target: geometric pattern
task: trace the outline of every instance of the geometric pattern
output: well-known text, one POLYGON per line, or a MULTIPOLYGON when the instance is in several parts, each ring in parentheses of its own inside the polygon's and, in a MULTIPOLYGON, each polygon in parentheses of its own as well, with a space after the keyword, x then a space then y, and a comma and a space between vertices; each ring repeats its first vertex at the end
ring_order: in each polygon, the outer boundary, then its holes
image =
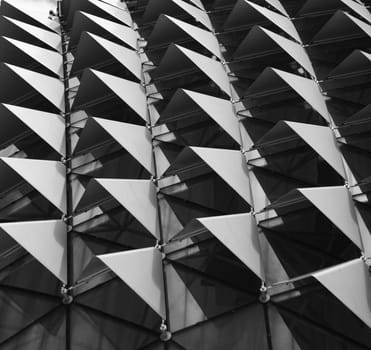
POLYGON ((371 185, 370 113, 371 109, 371 0, 62 0, 2 0, 0 10, 0 166, 0 349, 135 350, 260 350, 369 349, 371 342, 371 185))

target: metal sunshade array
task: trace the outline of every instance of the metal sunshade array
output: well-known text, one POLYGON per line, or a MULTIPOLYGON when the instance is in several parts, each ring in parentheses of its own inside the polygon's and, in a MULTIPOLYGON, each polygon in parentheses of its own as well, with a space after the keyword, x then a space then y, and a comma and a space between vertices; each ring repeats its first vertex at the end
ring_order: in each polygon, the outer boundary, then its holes
POLYGON ((0 346, 5 349, 213 349, 332 349, 341 347, 367 349, 371 341, 370 279, 368 269, 370 254, 368 183, 370 178, 368 128, 371 16, 366 5, 354 0, 315 1, 141 0, 132 2, 87 0, 62 1, 62 37, 58 19, 51 20, 10 0, 2 1, 0 27, 0 75, 6 83, 0 90, 0 113, 3 123, 0 175, 2 180, 0 208, 2 249, 0 292, 5 317, 0 325, 0 346))

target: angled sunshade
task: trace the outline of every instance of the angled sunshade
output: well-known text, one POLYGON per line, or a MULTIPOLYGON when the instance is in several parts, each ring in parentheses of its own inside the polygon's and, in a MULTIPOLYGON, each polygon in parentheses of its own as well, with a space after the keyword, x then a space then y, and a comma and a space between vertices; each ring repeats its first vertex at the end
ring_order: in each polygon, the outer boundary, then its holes
POLYGON ((297 190, 303 195, 328 218, 336 226, 352 241, 360 248, 362 248, 362 244, 357 223, 353 204, 349 192, 345 187, 339 186, 334 186, 330 187, 306 188, 297 190))
POLYGON ((108 95, 113 93, 126 104, 145 121, 147 121, 147 114, 146 97, 143 89, 140 84, 105 73, 90 69, 84 72, 81 82, 79 91, 74 101, 73 106, 74 109, 83 108, 84 105, 90 103, 90 98, 93 94, 101 98, 104 90, 106 90, 105 94, 108 95))
POLYGON ((346 177, 342 160, 341 155, 337 147, 335 139, 333 133, 329 127, 325 127, 301 123, 293 122, 285 122, 285 124, 291 128, 297 134, 324 159, 344 178, 346 177))
POLYGON ((20 20, 34 25, 39 26, 45 29, 51 30, 57 33, 60 33, 61 29, 60 23, 52 19, 47 16, 47 11, 44 7, 44 11, 42 11, 42 7, 38 8, 30 3, 26 4, 17 0, 3 0, 2 3, 0 13, 4 16, 8 16, 12 18, 20 20))
POLYGON ((178 45, 171 45, 167 51, 155 73, 154 77, 158 79, 162 78, 175 73, 176 71, 179 75, 179 60, 185 61, 185 65, 187 65, 187 61, 193 66, 194 66, 200 70, 212 80, 222 90, 228 95, 231 95, 228 77, 221 63, 210 58, 178 45))
POLYGON ((301 42, 300 38, 297 32, 295 27, 289 18, 274 11, 268 9, 262 6, 256 4, 250 1, 244 0, 238 0, 234 8, 227 19, 224 25, 225 28, 231 28, 249 24, 254 24, 259 21, 259 17, 262 17, 274 24, 278 27, 284 31, 294 39, 299 42, 301 42))
POLYGON ((213 28, 210 20, 206 12, 202 8, 202 7, 198 8, 197 6, 191 5, 186 2, 182 0, 172 0, 172 1, 193 17, 194 17, 195 21, 202 23, 207 29, 212 30, 213 30, 213 28))
POLYGON ((295 74, 290 73, 274 68, 266 68, 263 72, 246 91, 247 96, 262 94, 274 94, 281 90, 285 85, 290 87, 318 112, 325 120, 329 120, 330 117, 324 97, 321 93, 317 84, 313 80, 305 78, 295 74))
POLYGON ((260 253, 260 248, 256 224, 253 217, 248 213, 244 214, 226 215, 194 219, 176 236, 180 238, 183 236, 189 236, 200 231, 200 226, 203 227, 213 235, 235 255, 261 279, 265 281, 265 276, 260 253))
POLYGON ((288 54, 296 61, 308 72, 313 76, 316 76, 309 58, 304 49, 301 45, 294 41, 286 38, 260 26, 254 26, 252 30, 248 34, 234 53, 234 57, 237 58, 249 57, 249 55, 253 56, 257 54, 271 53, 275 46, 286 52, 288 54))
POLYGON ((89 3, 92 4, 101 10, 105 12, 114 18, 118 20, 124 24, 130 27, 132 26, 133 22, 129 13, 128 12, 117 7, 109 4, 108 3, 96 0, 89 0, 89 3))
POLYGON ((189 109, 194 110, 198 106, 211 118, 219 125, 238 143, 240 143, 240 138, 238 125, 238 121, 234 113, 233 106, 229 101, 212 96, 195 92, 189 90, 181 89, 174 94, 171 101, 167 105, 166 109, 162 112, 158 122, 169 122, 183 117, 183 114, 189 109))
POLYGON ((247 166, 245 163, 243 156, 240 151, 201 147, 189 147, 183 151, 173 163, 168 170, 168 173, 176 175, 182 170, 180 169, 189 167, 189 161, 193 162, 195 156, 210 167, 216 173, 248 203, 251 204, 251 196, 248 184, 249 184, 247 166))
POLYGON ((371 60, 371 0, 0 0, 0 350, 338 350, 369 349, 371 343, 370 290, 371 238, 371 142, 371 60))
POLYGON ((116 200, 148 230, 154 237, 159 238, 158 215, 156 205, 156 189, 151 180, 101 179, 94 179, 96 180, 91 180, 83 196, 77 206, 77 210, 84 210, 98 205, 103 201, 107 199, 107 195, 110 196, 116 200))
POLYGON ((63 120, 60 115, 45 112, 17 106, 5 104, 0 104, 0 113, 2 120, 2 130, 6 133, 1 137, 12 137, 12 138, 17 136, 13 133, 19 129, 16 125, 17 120, 21 122, 38 135, 56 151, 63 156, 65 155, 65 137, 64 133, 65 129, 63 120))
POLYGON ((313 274, 316 279, 359 318, 369 327, 371 327, 371 309, 370 305, 371 283, 367 266, 361 259, 357 259, 313 274), (344 281, 347 281, 347 287, 344 286, 344 281))
MULTIPOLYGON (((41 47, 17 40, 5 37, 1 37, 2 53, 3 57, 6 58, 8 53, 12 52, 11 46, 18 49, 18 55, 26 55, 40 64, 46 68, 51 72, 57 76, 62 77, 63 75, 62 57, 61 54, 53 50, 49 50, 41 47)), ((5 59, 6 62, 17 62, 18 59, 10 60, 5 59)))
POLYGON ((339 0, 346 5, 352 10, 359 15, 365 19, 370 23, 371 21, 371 15, 370 13, 364 5, 355 1, 349 0, 339 0))
POLYGON ((164 319, 166 318, 164 294, 164 285, 161 252, 156 248, 146 248, 104 255, 99 255, 98 258, 104 262, 111 270, 131 288, 156 312, 164 319))
POLYGON ((106 55, 110 56, 118 62, 123 68, 127 69, 140 81, 142 72, 140 58, 134 50, 129 49, 122 45, 113 42, 97 35, 87 32, 82 32, 80 39, 79 44, 71 70, 71 75, 87 67, 93 67, 96 65, 100 65, 102 60, 104 60, 106 55))
POLYGON ((70 44, 71 48, 78 44, 80 36, 83 31, 88 31, 94 34, 100 35, 104 35, 104 33, 109 33, 110 37, 114 38, 119 42, 123 43, 134 49, 137 49, 137 44, 138 34, 132 29, 125 25, 121 24, 93 15, 83 12, 77 12, 74 17, 74 22, 72 32, 73 34, 71 38, 70 44))
POLYGON ((46 220, 44 221, 16 222, 17 223, 4 223, 0 224, 0 228, 10 236, 59 279, 65 284, 67 281, 67 261, 66 257, 67 251, 66 245, 67 241, 66 236, 66 225, 63 221, 57 220, 46 220))
POLYGON ((14 37, 19 40, 23 40, 23 34, 27 38, 32 37, 34 41, 40 41, 49 47, 57 51, 61 51, 61 39, 59 34, 41 28, 9 17, 3 16, 0 23, 0 34, 7 36, 14 37), (18 30, 16 37, 12 35, 13 30, 9 25, 16 26, 18 30))
POLYGON ((10 158, 1 158, 1 162, 2 166, 8 166, 39 192, 64 214, 66 206, 65 189, 65 183, 64 179, 65 175, 65 167, 61 162, 41 160, 10 158))
POLYGON ((152 146, 149 132, 146 127, 142 126, 99 118, 90 118, 88 122, 93 125, 89 128, 85 127, 81 135, 78 143, 75 149, 74 153, 82 153, 84 150, 89 151, 89 149, 97 145, 97 142, 93 142, 93 140, 98 140, 96 136, 100 129, 104 130, 107 134, 115 140, 133 156, 149 173, 153 173, 153 167, 151 154, 152 152, 152 146))
MULTIPOLYGON (((59 79, 42 74, 26 69, 8 64, 0 64, 0 73, 3 78, 8 77, 9 81, 15 89, 32 90, 41 95, 55 107, 62 112, 64 111, 64 84, 59 79), (12 78, 17 77, 18 79, 12 78)), ((10 96, 16 93, 15 90, 2 88, 4 89, 0 89, 3 101, 11 103, 14 99, 10 96)))
POLYGON ((221 54, 218 42, 213 34, 207 30, 202 29, 196 26, 189 24, 188 23, 167 15, 161 15, 157 21, 155 26, 148 40, 148 45, 149 47, 162 45, 176 41, 183 38, 185 34, 200 44, 218 58, 221 58, 221 54))

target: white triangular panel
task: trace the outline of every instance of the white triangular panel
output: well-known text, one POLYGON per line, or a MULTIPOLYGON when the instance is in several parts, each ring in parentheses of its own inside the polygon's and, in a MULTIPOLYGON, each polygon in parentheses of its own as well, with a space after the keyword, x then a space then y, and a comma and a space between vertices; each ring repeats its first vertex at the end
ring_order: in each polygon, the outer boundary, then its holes
POLYGON ((262 27, 259 28, 263 31, 273 40, 305 69, 313 76, 315 76, 315 71, 314 73, 313 67, 310 60, 303 47, 299 44, 291 40, 287 39, 282 36, 262 27))
POLYGON ((5 18, 23 30, 46 44, 52 48, 58 51, 61 51, 61 38, 58 34, 26 23, 4 16, 3 18, 5 18))
POLYGON ((211 22, 209 17, 205 11, 201 10, 202 7, 200 8, 194 6, 189 4, 182 0, 171 0, 185 11, 195 18, 196 21, 201 23, 207 28, 212 31, 213 29, 211 22))
POLYGON ((250 1, 245 0, 245 2, 265 17, 271 22, 280 28, 288 34, 293 38, 299 42, 301 42, 301 40, 297 32, 295 27, 289 18, 285 16, 279 14, 262 6, 256 4, 250 1))
POLYGON ((65 154, 65 124, 63 118, 59 115, 50 113, 17 106, 7 104, 3 104, 7 109, 32 130, 37 134, 55 150, 60 154, 64 156, 65 154))
POLYGON ((99 36, 90 33, 86 33, 91 37, 117 60, 139 79, 141 79, 142 69, 140 58, 136 52, 125 47, 105 39, 99 36))
POLYGON ((41 47, 6 37, 2 37, 6 40, 25 53, 37 61, 52 72, 62 77, 63 75, 63 68, 62 55, 52 50, 45 49, 41 47))
POLYGON ((289 17, 289 16, 285 9, 282 5, 279 0, 266 0, 267 3, 274 7, 278 10, 285 16, 289 17))
POLYGON ((313 80, 301 77, 301 76, 276 69, 271 69, 279 76, 291 87, 320 114, 328 121, 330 117, 325 100, 320 91, 317 85, 313 80))
POLYGON ((147 128, 142 126, 99 118, 93 118, 103 128, 122 146, 150 173, 153 173, 151 136, 147 128))
POLYGON ((334 186, 330 187, 302 188, 297 190, 300 192, 316 207, 336 226, 357 246, 362 250, 362 244, 357 222, 353 203, 348 190, 344 187, 340 186, 334 186))
POLYGON ((64 111, 65 106, 64 103, 64 84, 58 79, 26 69, 16 66, 8 64, 4 64, 14 72, 22 79, 30 85, 39 93, 43 96, 61 111, 64 111))
POLYGON ((160 238, 156 199, 156 188, 150 180, 105 179, 95 179, 102 187, 137 219, 154 237, 158 239, 160 238))
POLYGON ((201 147, 189 147, 196 154, 211 168, 230 186, 248 203, 251 204, 251 197, 249 184, 248 171, 244 158, 240 151, 201 147))
POLYGON ((188 90, 182 90, 198 105, 217 123, 238 143, 240 144, 240 140, 239 125, 238 121, 234 113, 233 107, 230 101, 199 93, 188 90))
POLYGON ((145 121, 147 121, 147 106, 146 97, 143 89, 141 85, 137 83, 121 78, 115 76, 91 69, 91 72, 96 76, 110 89, 123 101, 129 106, 145 121))
POLYGON ((351 311, 369 327, 371 327, 371 280, 367 266, 361 259, 356 259, 333 267, 314 274, 312 275, 351 311))
POLYGON ((35 6, 33 2, 26 1, 12 0, 7 0, 2 3, 8 3, 19 11, 23 13, 27 16, 36 21, 46 28, 50 29, 59 34, 61 30, 59 21, 56 21, 48 17, 49 6, 48 6, 47 2, 42 3, 37 5, 40 6, 35 6))
POLYGON ((66 247, 67 241, 66 225, 63 221, 57 220, 49 220, 47 221, 33 221, 27 222, 5 223, 0 224, 0 228, 6 232, 11 237, 60 280, 64 283, 67 283, 67 251, 66 247))
POLYGON ((96 16, 84 12, 80 12, 85 16, 95 23, 122 41, 134 49, 137 49, 137 44, 138 34, 132 29, 124 25, 96 16))
POLYGON ((177 45, 175 46, 186 56, 202 71, 212 80, 227 94, 231 96, 229 80, 227 75, 222 65, 219 61, 216 61, 193 51, 177 45))
POLYGON ((218 42, 215 36, 211 32, 189 24, 188 23, 166 15, 165 17, 176 25, 194 39, 194 40, 198 42, 218 58, 221 58, 221 54, 218 42))
POLYGON ((32 186, 54 205, 62 212, 65 213, 66 208, 65 187, 65 176, 66 172, 65 168, 61 162, 41 160, 14 158, 0 158, 5 163, 27 181, 32 186))
POLYGON ((365 19, 369 22, 371 22, 371 15, 370 13, 365 6, 355 1, 351 0, 339 0, 346 5, 356 13, 365 19))
POLYGON ((130 13, 127 11, 122 10, 115 6, 113 6, 102 1, 94 0, 89 0, 89 2, 120 21, 130 27, 132 26, 133 22, 131 18, 130 13))
POLYGON ((346 178, 345 172, 342 159, 340 152, 337 147, 336 141, 334 135, 332 131, 329 127, 313 125, 304 123, 290 122, 286 121, 285 123, 296 133, 312 148, 340 175, 344 178, 346 178))
POLYGON ((261 279, 265 281, 265 276, 262 262, 259 242, 257 228, 255 221, 249 213, 243 214, 227 215, 197 219, 209 231, 238 258, 261 279))
POLYGON ((163 319, 166 319, 164 289, 164 285, 162 261, 162 256, 160 251, 156 248, 146 248, 97 256, 99 257, 107 266, 139 296, 163 319))

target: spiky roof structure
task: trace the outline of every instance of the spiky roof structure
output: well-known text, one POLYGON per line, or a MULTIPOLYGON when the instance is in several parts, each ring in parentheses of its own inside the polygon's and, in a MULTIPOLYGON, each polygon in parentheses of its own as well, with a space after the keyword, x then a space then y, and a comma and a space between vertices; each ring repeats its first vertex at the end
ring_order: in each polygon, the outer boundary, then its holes
POLYGON ((0 11, 0 318, 0 350, 38 350, 257 350, 370 349, 371 340, 371 281, 369 271, 371 252, 371 216, 369 201, 371 170, 370 128, 371 28, 370 1, 342 0, 96 0, 30 1, 2 0, 0 11))

